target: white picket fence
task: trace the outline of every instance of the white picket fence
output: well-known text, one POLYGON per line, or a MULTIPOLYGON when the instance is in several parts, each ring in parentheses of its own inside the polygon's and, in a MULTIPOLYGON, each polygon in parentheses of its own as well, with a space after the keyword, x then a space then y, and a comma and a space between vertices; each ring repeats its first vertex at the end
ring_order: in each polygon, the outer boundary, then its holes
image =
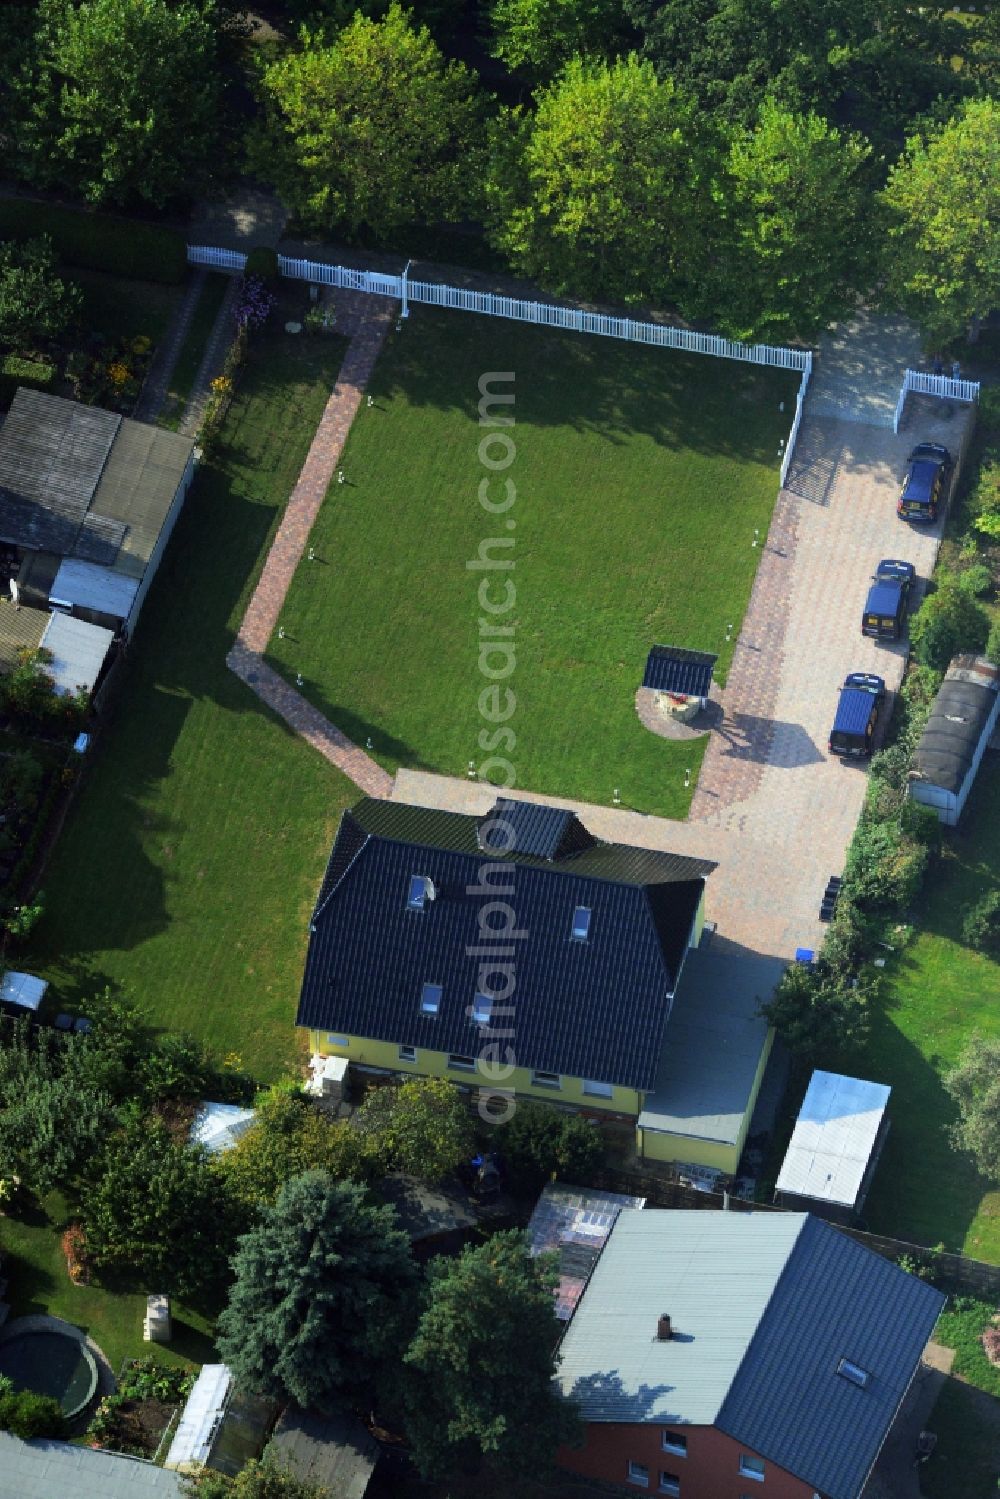
MULTIPOLYGON (((409 279, 406 272, 398 276, 281 256, 277 257, 280 273, 284 277, 401 300, 404 316, 410 302, 426 304, 663 347, 767 366, 805 371, 811 369, 811 352, 763 344, 749 345, 707 334, 551 304, 409 279)), ((236 271, 243 270, 247 258, 237 252, 205 246, 188 246, 189 263, 236 271)))
POLYGON ((812 370, 812 353, 807 352, 807 362, 804 366, 797 397, 795 413, 781 465, 780 476, 781 486, 784 487, 789 470, 802 419, 805 398, 812 370))
POLYGON ((893 433, 898 433, 907 396, 910 392, 970 403, 977 402, 979 398, 980 383, 920 372, 907 369, 904 374, 904 378, 895 410, 893 424, 893 433))

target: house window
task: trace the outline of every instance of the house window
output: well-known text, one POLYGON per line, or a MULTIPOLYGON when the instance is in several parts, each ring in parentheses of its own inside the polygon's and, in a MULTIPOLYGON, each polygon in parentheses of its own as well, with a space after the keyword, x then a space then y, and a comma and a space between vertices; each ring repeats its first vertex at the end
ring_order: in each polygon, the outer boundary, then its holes
POLYGON ((859 1365, 845 1358, 840 1359, 837 1369, 837 1373, 850 1382, 861 1388, 865 1388, 868 1384, 870 1379, 870 1373, 859 1365))
POLYGON ((571 933, 572 940, 585 942, 588 938, 591 915, 591 909, 583 906, 577 906, 574 911, 571 933))
POLYGON ((424 983, 421 994, 420 1009, 422 1014, 433 1016, 438 1014, 443 991, 441 985, 433 983, 424 983))
POLYGON ((613 1085, 593 1080, 584 1080, 582 1090, 584 1095, 609 1099, 613 1097, 613 1085))
POLYGON ((764 1481, 765 1475, 765 1465, 763 1460, 747 1454, 741 1454, 739 1464, 739 1471, 741 1476, 750 1477, 757 1481, 764 1481))
POLYGON ((428 892, 428 881, 424 875, 414 875, 410 878, 407 902, 407 909, 414 910, 424 910, 428 892))
POLYGON ((647 1466, 630 1459, 627 1464, 627 1482, 646 1488, 649 1481, 649 1471, 647 1466))
POLYGON ((683 1456, 687 1455, 687 1437, 664 1428, 662 1432, 662 1449, 667 1452, 683 1456))
POLYGON ((558 1089, 560 1086, 560 1076, 554 1072, 540 1071, 536 1069, 532 1073, 532 1084, 537 1086, 558 1089))
POLYGON ((680 1477, 676 1474, 665 1471, 661 1471, 660 1476, 659 1493, 666 1495, 675 1496, 680 1496, 681 1490, 680 1477))
POLYGON ((492 1009, 492 997, 476 992, 472 1008, 472 1018, 475 1024, 483 1026, 488 1025, 492 1009))
POLYGON ((345 1036, 328 1033, 326 1035, 326 1044, 329 1046, 347 1049, 349 1045, 349 1038, 345 1036))
POLYGON ((398 1057, 400 1061, 410 1063, 415 1063, 417 1059, 416 1047, 400 1045, 398 1049, 398 1057))
POLYGON ((454 1070, 469 1071, 474 1071, 476 1064, 474 1057, 453 1054, 449 1054, 448 1061, 448 1066, 454 1070))

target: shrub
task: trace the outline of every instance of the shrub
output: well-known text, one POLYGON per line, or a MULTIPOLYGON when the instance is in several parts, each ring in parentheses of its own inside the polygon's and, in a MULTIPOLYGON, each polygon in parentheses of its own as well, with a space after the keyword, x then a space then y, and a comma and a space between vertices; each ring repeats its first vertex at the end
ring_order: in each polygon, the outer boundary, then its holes
POLYGON ((28 1391, 7 1391, 0 1391, 0 1430, 5 1430, 22 1439, 46 1437, 59 1437, 63 1434, 64 1419, 58 1402, 51 1397, 28 1391))
POLYGON ((255 277, 266 283, 271 283, 277 280, 279 275, 278 253, 273 249, 265 246, 254 247, 248 254, 243 273, 245 277, 255 277))
POLYGON ((985 653, 990 660, 996 664, 1000 664, 1000 619, 996 619, 991 626, 985 648, 985 653))
POLYGON ((201 1097, 205 1091, 213 1072, 212 1064, 202 1043, 186 1032, 168 1032, 156 1038, 140 1066, 144 1090, 151 1100, 201 1097))
POLYGON ((29 389, 45 391, 50 388, 55 377, 55 367, 51 364, 10 355, 0 360, 0 408, 5 409, 9 407, 18 387, 22 386, 29 389))
POLYGON ((980 651, 985 645, 990 626, 989 617, 973 598, 949 580, 934 593, 927 597, 913 618, 910 631, 913 650, 918 662, 944 672, 955 653, 980 651))
POLYGON ((988 596, 993 588, 993 577, 991 569, 985 563, 974 563, 957 576, 957 587, 968 596, 974 598, 982 598, 988 596))
POLYGON ((0 237, 21 241, 44 234, 50 237, 61 260, 69 265, 104 271, 131 279, 177 284, 185 277, 187 263, 185 238, 178 231, 164 226, 81 211, 27 199, 5 198, 0 201, 0 237))
POLYGON ((877 983, 853 979, 823 959, 813 964, 793 963, 785 970, 771 999, 760 1005, 760 1012, 791 1050, 808 1058, 826 1056, 840 1052, 862 1041, 867 1034, 870 1021, 870 1005, 877 983))
POLYGON ((918 893, 927 864, 928 852, 926 845, 904 836, 899 823, 862 821, 859 825, 847 855, 845 877, 850 895, 864 912, 890 914, 906 908, 918 893))
POLYGON ((554 1175, 584 1184, 597 1166, 603 1153, 599 1130, 581 1116, 564 1114, 545 1104, 530 1101, 518 1104, 509 1121, 498 1127, 497 1147, 507 1158, 523 1185, 533 1188, 554 1175))
POLYGON ((995 957, 1000 957, 1000 890, 992 890, 985 895, 968 911, 963 924, 963 939, 967 945, 995 957))

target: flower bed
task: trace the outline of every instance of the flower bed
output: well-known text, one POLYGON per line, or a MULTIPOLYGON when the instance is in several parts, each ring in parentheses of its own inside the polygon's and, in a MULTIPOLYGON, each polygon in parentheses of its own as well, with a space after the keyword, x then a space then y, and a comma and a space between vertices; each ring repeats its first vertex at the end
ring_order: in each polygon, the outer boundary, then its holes
POLYGON ((87 1432, 87 1438, 91 1446, 136 1456, 152 1458, 175 1409, 189 1394, 196 1376, 194 1369, 166 1367, 148 1357, 128 1361, 122 1373, 116 1393, 101 1399, 87 1432))

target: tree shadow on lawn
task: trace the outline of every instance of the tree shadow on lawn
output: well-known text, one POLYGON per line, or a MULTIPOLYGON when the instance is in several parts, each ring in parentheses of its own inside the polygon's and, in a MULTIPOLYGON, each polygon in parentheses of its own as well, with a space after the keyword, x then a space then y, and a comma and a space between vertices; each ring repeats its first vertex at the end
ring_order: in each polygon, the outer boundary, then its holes
MULTIPOLYGON (((296 676, 284 663, 268 654, 264 659, 290 686, 294 686, 309 703, 358 747, 370 754, 393 774, 397 766, 441 773, 440 768, 425 761, 419 751, 407 742, 396 737, 383 727, 342 704, 330 702, 320 682, 305 676, 300 687, 296 681, 296 676)), ((273 715, 287 733, 295 737, 299 732, 283 720, 273 715)), ((254 698, 261 711, 271 713, 258 699, 254 698)))
POLYGON ((515 406, 494 405, 492 414, 540 427, 567 426, 622 445, 637 435, 649 436, 662 446, 689 449, 702 454, 778 466, 778 438, 787 438, 801 375, 724 359, 439 309, 415 307, 403 333, 389 337, 369 388, 376 401, 401 396, 410 406, 453 410, 477 422, 481 380, 490 378, 493 395, 515 393, 515 406), (513 386, 495 372, 514 371, 513 386))

